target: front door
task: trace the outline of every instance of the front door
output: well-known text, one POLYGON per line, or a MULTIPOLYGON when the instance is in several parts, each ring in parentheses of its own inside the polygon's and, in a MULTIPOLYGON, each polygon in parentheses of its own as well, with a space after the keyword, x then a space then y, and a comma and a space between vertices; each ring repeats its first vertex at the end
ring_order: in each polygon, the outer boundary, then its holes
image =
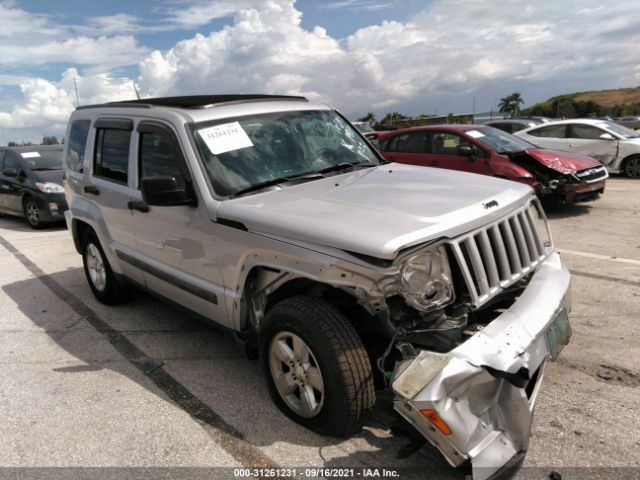
MULTIPOLYGON (((197 205, 146 205, 143 201, 142 193, 137 189, 133 205, 133 221, 138 255, 137 260, 144 273, 145 282, 148 288, 220 324, 229 325, 224 298, 223 280, 216 245, 215 225, 210 219, 202 201, 197 201, 197 194, 193 191, 197 205)), ((176 178, 179 188, 191 188, 190 175, 182 150, 176 135, 168 125, 151 122, 140 122, 136 133, 138 180, 155 176, 170 176, 176 178)))
POLYGON ((604 139, 600 137, 605 134, 609 133, 595 126, 575 123, 568 126, 567 133, 568 143, 570 151, 592 157, 605 164, 610 164, 617 154, 617 140, 613 139, 604 139))
POLYGON ((24 190, 25 174, 23 170, 23 166, 17 153, 8 149, 5 156, 2 174, 0 177, 0 191, 2 194, 2 205, 4 210, 16 214, 23 214, 22 201, 22 195, 24 190), (9 170, 14 170, 18 176, 8 176, 3 173, 9 170))

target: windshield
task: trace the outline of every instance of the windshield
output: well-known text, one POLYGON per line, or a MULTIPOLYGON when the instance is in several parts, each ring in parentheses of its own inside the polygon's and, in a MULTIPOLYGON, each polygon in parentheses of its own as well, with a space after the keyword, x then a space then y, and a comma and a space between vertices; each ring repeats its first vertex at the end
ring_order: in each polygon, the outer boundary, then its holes
POLYGON ((484 127, 473 130, 467 130, 465 135, 472 137, 478 142, 500 153, 507 153, 521 151, 538 147, 518 137, 498 129, 490 127, 484 127))
POLYGON ((602 122, 597 125, 600 126, 624 138, 636 138, 640 137, 639 133, 633 130, 618 124, 611 122, 605 121, 607 122, 602 122))
POLYGON ((25 165, 28 169, 37 171, 40 170, 59 170, 63 169, 62 148, 58 149, 37 150, 37 149, 26 151, 20 151, 19 153, 22 158, 25 165))
POLYGON ((194 128, 195 143, 203 161, 207 174, 216 193, 223 196, 229 196, 257 185, 317 173, 321 179, 319 172, 338 165, 353 164, 378 165, 378 158, 368 145, 353 128, 334 111, 293 111, 229 118, 219 121, 196 124, 194 128))

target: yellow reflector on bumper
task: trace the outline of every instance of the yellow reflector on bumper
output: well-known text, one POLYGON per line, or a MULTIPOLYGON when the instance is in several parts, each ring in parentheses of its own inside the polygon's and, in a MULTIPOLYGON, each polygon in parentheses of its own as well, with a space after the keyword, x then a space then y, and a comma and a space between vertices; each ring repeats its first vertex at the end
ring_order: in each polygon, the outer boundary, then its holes
POLYGON ((424 409, 419 412, 429 421, 443 434, 448 436, 452 434, 452 432, 448 425, 442 419, 436 411, 431 409, 424 409))

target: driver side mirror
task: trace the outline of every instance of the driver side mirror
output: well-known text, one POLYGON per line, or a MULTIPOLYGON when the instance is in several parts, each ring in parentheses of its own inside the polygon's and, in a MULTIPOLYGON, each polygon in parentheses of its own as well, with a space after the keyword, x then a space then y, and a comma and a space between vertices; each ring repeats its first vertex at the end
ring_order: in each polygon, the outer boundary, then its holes
POLYGON ((604 133, 599 136, 600 139, 611 140, 615 140, 614 136, 609 133, 604 133))
POLYGON ((184 187, 180 188, 175 177, 171 176, 151 176, 149 177, 143 177, 140 181, 140 185, 143 201, 148 205, 164 206, 193 205, 197 204, 196 198, 189 184, 184 187))
POLYGON ((471 146, 465 145, 459 145, 456 147, 457 153, 460 156, 470 157, 469 158, 470 161, 474 155, 474 150, 471 146))

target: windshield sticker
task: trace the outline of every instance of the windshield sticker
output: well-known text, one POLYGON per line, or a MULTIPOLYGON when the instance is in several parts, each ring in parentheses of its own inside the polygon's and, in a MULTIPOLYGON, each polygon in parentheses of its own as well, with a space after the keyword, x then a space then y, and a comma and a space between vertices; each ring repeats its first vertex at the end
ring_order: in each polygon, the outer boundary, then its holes
POLYGON ((253 146, 253 143, 237 120, 236 122, 222 124, 199 130, 198 132, 211 152, 216 155, 223 153, 253 146))
POLYGON ((476 130, 470 130, 466 132, 467 135, 472 137, 473 138, 480 138, 485 136, 484 134, 476 130))
POLYGON ((37 152, 22 152, 21 155, 24 158, 35 158, 40 157, 40 154, 37 152))

